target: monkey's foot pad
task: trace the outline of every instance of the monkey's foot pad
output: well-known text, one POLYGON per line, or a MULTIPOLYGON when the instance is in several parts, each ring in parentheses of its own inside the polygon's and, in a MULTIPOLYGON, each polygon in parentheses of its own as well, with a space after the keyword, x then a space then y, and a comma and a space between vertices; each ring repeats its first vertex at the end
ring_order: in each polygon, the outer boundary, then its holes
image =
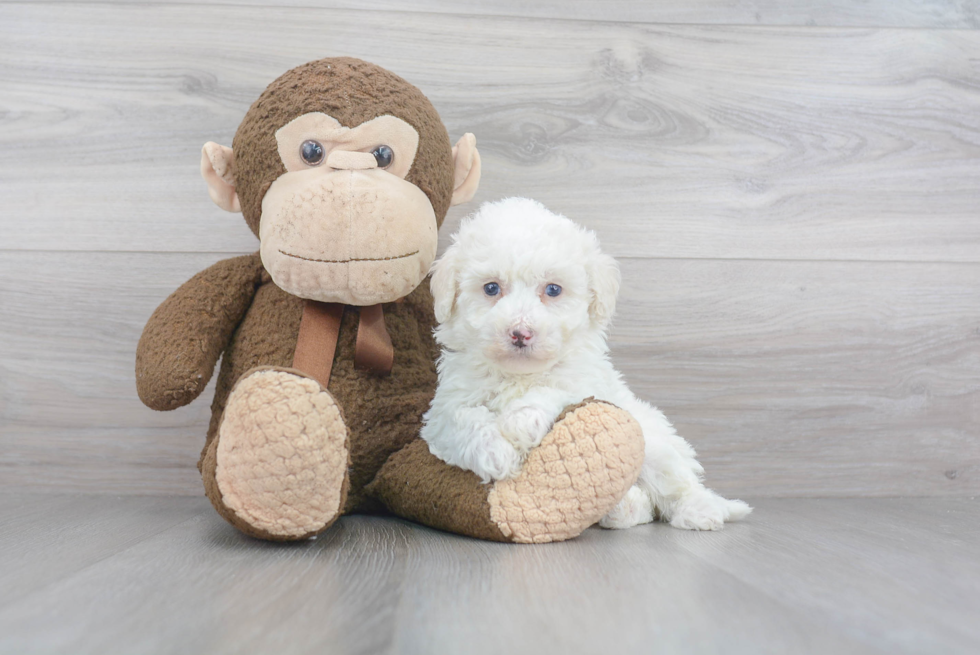
POLYGON ((539 446, 531 451, 518 478, 495 482, 488 498, 491 518, 508 540, 523 543, 543 543, 573 538, 598 521, 620 501, 638 478, 644 457, 644 442, 641 428, 629 413, 611 404, 592 401, 567 410, 539 446))
POLYGON ((348 431, 333 397, 315 380, 278 369, 260 369, 242 378, 229 396, 218 433, 215 478, 223 503, 245 526, 246 531, 262 537, 276 539, 298 539, 320 532, 337 517, 344 502, 348 464, 348 431))

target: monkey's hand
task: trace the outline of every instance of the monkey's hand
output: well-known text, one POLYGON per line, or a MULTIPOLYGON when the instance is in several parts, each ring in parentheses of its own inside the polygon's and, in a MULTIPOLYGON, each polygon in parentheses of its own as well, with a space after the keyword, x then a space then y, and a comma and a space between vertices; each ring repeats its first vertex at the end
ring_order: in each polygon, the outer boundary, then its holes
POLYGON ((217 361, 252 301, 263 269, 257 253, 223 260, 202 271, 181 286, 158 307, 145 326, 136 351, 136 378, 139 397, 149 407, 156 410, 172 410, 190 403, 201 393, 209 381, 217 361))

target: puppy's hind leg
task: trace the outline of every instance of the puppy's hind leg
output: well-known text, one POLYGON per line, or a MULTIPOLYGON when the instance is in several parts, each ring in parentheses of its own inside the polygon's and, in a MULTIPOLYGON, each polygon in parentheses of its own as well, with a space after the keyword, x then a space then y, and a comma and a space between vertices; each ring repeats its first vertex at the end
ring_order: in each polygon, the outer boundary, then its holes
POLYGON ((697 462, 693 448, 679 436, 661 412, 641 401, 626 408, 638 419, 643 429, 645 444, 645 460, 637 485, 649 494, 656 515, 676 528, 696 530, 718 530, 723 528, 725 522, 738 520, 751 513, 751 507, 739 500, 727 500, 704 486, 700 479, 704 468, 697 462))
POLYGON ((634 485, 617 505, 605 516, 599 522, 600 527, 608 529, 624 529, 651 522, 655 519, 655 513, 653 503, 649 494, 638 486, 634 485))
POLYGON ((694 490, 680 498, 673 509, 669 519, 672 526, 680 529, 701 530, 719 530, 723 528, 725 522, 741 520, 753 510, 750 506, 741 500, 729 500, 702 486, 698 489, 694 490))

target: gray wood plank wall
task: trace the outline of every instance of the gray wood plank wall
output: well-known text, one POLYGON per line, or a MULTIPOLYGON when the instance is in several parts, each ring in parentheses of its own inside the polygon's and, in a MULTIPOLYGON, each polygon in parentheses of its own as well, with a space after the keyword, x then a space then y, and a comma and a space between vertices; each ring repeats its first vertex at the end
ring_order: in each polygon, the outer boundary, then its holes
MULTIPOLYGON (((639 394, 660 405, 698 448, 714 488, 735 496, 971 495, 980 492, 980 35, 980 5, 952 0, 843 2, 702 1, 685 3, 404 1, 323 3, 223 2, 0 3, 0 488, 126 493, 200 494, 195 463, 207 424, 209 391, 191 407, 162 415, 143 408, 134 394, 133 351, 144 321, 164 297, 192 274, 220 258, 255 250, 256 242, 241 220, 212 206, 197 171, 200 145, 210 139, 228 144, 248 104, 282 71, 312 58, 348 54, 380 63, 418 85, 439 109, 452 137, 474 131, 485 163, 479 201, 526 194, 593 228, 623 266, 624 288, 613 338, 615 358, 639 394)), ((456 208, 442 230, 443 243, 468 209, 456 208)))

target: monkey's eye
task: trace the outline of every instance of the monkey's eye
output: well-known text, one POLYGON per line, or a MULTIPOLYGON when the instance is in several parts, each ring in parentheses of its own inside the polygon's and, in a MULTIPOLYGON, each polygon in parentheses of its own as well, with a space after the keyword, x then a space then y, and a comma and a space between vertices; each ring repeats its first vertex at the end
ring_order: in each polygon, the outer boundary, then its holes
POLYGON ((545 291, 546 294, 551 297, 556 297, 560 295, 562 291, 562 287, 556 284, 547 284, 545 291))
POLYGON ((499 284, 495 282, 491 282, 484 285, 483 289, 487 296, 495 296, 499 294, 500 290, 499 284))
POLYGON ((386 145, 380 145, 370 153, 375 157, 379 168, 388 168, 392 163, 394 158, 394 154, 391 148, 386 145))
POLYGON ((300 154, 305 163, 311 166, 317 166, 324 160, 324 151, 323 147, 319 142, 312 140, 308 140, 303 142, 300 148, 300 154))

